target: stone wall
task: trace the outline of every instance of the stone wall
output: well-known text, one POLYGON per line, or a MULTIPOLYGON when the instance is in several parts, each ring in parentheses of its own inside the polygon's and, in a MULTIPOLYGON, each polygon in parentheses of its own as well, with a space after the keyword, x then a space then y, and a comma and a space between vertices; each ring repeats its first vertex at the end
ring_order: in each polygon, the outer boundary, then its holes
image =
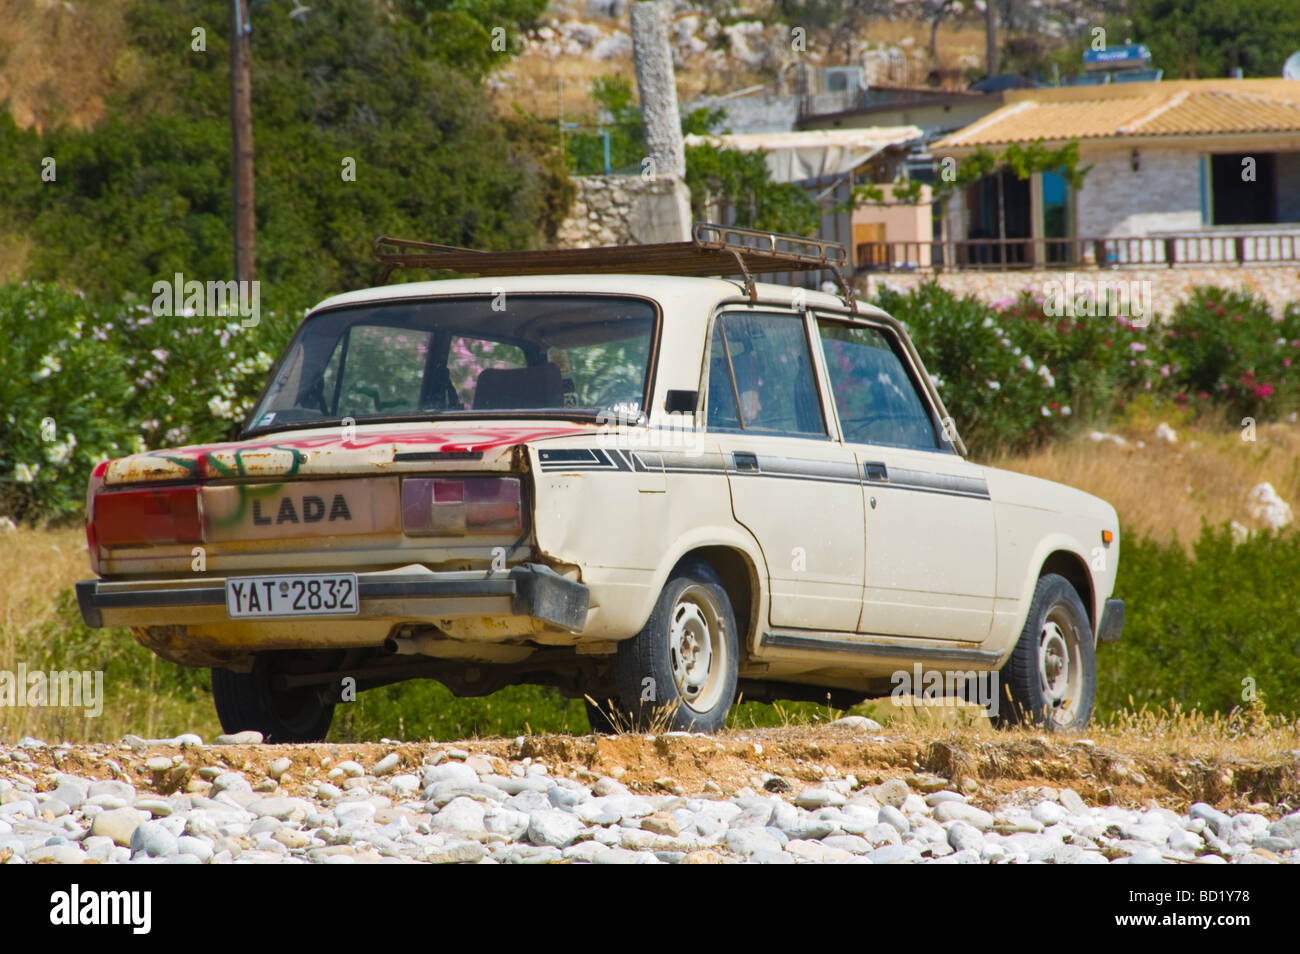
MULTIPOLYGON (((1149 282, 1152 309, 1159 315, 1166 314, 1194 287, 1205 285, 1232 288, 1242 286, 1268 300, 1276 316, 1291 302, 1300 300, 1300 270, 1293 265, 1196 268, 1130 268, 990 272, 971 271, 938 273, 936 279, 940 285, 960 296, 972 294, 990 303, 1013 299, 1026 289, 1040 297, 1048 295, 1049 281, 1063 284, 1072 276, 1077 286, 1086 280, 1096 285, 1103 283, 1114 287, 1115 283, 1149 282)), ((913 273, 860 272, 853 281, 860 293, 871 295, 884 284, 907 291, 927 279, 925 274, 913 273)))
POLYGON ((590 176, 573 178, 577 191, 569 216, 558 229, 556 245, 561 248, 582 248, 609 245, 626 245, 686 241, 690 236, 691 216, 689 191, 680 177, 666 176, 590 176))
POLYGON ((1132 149, 1081 149, 1081 164, 1093 166, 1084 179, 1084 185, 1077 198, 1078 223, 1074 233, 1081 236, 1142 235, 1153 233, 1198 231, 1202 228, 1200 181, 1200 158, 1196 151, 1143 147, 1138 150, 1139 171, 1132 170, 1132 149))

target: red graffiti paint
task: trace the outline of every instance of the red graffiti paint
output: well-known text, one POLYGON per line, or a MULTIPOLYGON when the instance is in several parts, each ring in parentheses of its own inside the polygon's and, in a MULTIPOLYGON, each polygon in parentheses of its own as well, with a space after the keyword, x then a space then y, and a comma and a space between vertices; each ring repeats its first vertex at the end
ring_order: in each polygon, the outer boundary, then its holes
POLYGON ((271 435, 247 441, 161 449, 116 460, 105 466, 108 485, 189 478, 201 481, 244 476, 253 477, 291 476, 308 471, 315 473, 344 472, 353 467, 386 463, 364 453, 372 448, 392 448, 394 455, 413 448, 443 453, 492 452, 529 442, 579 433, 593 429, 588 425, 566 423, 555 425, 432 425, 387 429, 360 427, 355 434, 348 434, 339 426, 271 435))
POLYGON ((432 449, 445 452, 455 452, 492 449, 550 437, 562 436, 588 429, 580 424, 540 429, 532 427, 470 427, 441 430, 432 427, 400 431, 357 433, 351 440, 344 440, 337 427, 330 428, 330 432, 319 436, 287 439, 281 435, 269 435, 264 438, 241 442, 191 446, 163 452, 169 457, 198 457, 208 453, 237 450, 247 453, 260 450, 293 449, 308 451, 330 449, 362 449, 387 444, 435 445, 432 449))

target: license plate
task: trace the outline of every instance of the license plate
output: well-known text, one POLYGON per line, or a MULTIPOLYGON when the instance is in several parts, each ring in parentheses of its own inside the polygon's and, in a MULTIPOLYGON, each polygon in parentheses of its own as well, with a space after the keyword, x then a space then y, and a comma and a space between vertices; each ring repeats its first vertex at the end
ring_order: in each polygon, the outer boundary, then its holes
POLYGON ((231 578, 226 581, 226 604, 230 618, 254 618, 329 615, 356 615, 359 611, 356 573, 231 578))

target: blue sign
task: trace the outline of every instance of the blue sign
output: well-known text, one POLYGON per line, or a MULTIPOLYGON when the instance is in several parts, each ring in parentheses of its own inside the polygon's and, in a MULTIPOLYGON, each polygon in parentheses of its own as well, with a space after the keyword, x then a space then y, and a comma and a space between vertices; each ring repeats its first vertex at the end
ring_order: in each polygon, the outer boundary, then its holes
POLYGON ((1106 68, 1139 67, 1149 65, 1151 58, 1150 50, 1143 44, 1131 44, 1111 47, 1101 50, 1086 50, 1083 55, 1084 66, 1106 68))

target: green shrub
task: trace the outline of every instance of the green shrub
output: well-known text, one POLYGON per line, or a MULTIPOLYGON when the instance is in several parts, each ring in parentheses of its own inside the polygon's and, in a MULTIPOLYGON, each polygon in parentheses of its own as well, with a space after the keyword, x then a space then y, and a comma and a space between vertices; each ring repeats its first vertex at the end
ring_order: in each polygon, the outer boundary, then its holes
POLYGON ((1126 626, 1120 643, 1098 647, 1098 714, 1147 705, 1157 708, 1178 702, 1185 709, 1225 712, 1250 703, 1250 688, 1266 700, 1269 711, 1300 714, 1300 590, 1294 583, 1300 576, 1300 533, 1259 533, 1238 544, 1227 527, 1215 528, 1204 527, 1190 558, 1180 543, 1161 544, 1148 539, 1124 539, 1115 594, 1126 601, 1126 626))
POLYGON ((354 702, 337 705, 329 738, 339 741, 370 741, 383 737, 405 740, 448 740, 484 736, 509 736, 528 733, 585 734, 590 732, 582 700, 566 699, 551 688, 526 685, 508 687, 490 695, 477 698, 457 698, 442 684, 429 680, 416 680, 370 690, 359 694, 354 702))
MULTIPOLYGON (((335 293, 373 284, 379 267, 370 257, 370 244, 380 233, 492 249, 533 247, 554 234, 573 196, 554 131, 525 115, 499 113, 481 83, 482 72, 509 55, 493 52, 485 28, 460 29, 475 18, 514 30, 537 17, 539 0, 404 1, 405 20, 369 0, 341 0, 293 19, 265 4, 251 12, 257 278, 263 282, 263 306, 293 313, 335 293)), ((123 78, 106 100, 106 117, 92 129, 18 130, 6 113, 0 117, 0 220, 30 246, 23 276, 80 289, 96 300, 145 299, 153 282, 179 273, 201 281, 231 279, 231 171, 228 66, 229 4, 223 0, 173 0, 164 4, 134 3, 126 7, 127 57, 142 63, 138 79, 123 78), (191 30, 205 27, 208 50, 191 50, 191 30), (57 160, 57 179, 41 181, 42 158, 57 160)))

